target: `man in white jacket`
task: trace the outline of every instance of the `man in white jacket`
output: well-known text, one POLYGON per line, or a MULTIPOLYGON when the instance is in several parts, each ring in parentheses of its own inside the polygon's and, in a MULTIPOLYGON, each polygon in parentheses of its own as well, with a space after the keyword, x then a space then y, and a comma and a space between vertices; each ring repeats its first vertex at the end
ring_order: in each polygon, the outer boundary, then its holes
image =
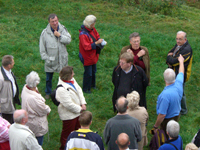
POLYGON ((42 60, 45 60, 46 83, 46 87, 45 91, 46 95, 45 98, 48 99, 49 99, 49 95, 51 94, 52 84, 53 73, 56 72, 60 72, 63 67, 68 65, 68 53, 66 47, 66 45, 70 43, 71 41, 71 36, 65 27, 59 23, 58 18, 56 14, 50 14, 48 18, 49 25, 48 23, 47 27, 42 31, 40 38, 39 46, 40 50, 40 53, 42 60))
POLYGON ((25 124, 27 123, 28 119, 28 115, 26 111, 22 109, 21 110, 17 110, 15 111, 13 116, 14 120, 15 123, 10 126, 9 131, 9 136, 10 148, 13 150, 43 150, 41 146, 38 144, 37 139, 36 139, 34 134, 25 124))

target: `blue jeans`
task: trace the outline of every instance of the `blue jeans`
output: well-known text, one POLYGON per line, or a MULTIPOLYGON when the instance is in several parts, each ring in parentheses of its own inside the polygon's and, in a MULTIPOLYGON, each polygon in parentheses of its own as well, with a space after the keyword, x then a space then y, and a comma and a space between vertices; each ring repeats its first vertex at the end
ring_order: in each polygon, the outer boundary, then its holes
POLYGON ((46 87, 45 91, 46 95, 50 95, 51 93, 52 88, 52 84, 53 72, 46 72, 46 87))
POLYGON ((36 137, 37 140, 40 146, 41 145, 42 147, 43 141, 43 137, 45 136, 39 136, 41 137, 36 137))
POLYGON ((88 66, 84 66, 84 71, 85 69, 83 77, 83 90, 84 92, 89 91, 90 91, 91 87, 96 87, 96 83, 95 85, 96 79, 96 74, 95 76, 96 72, 96 64, 88 66))

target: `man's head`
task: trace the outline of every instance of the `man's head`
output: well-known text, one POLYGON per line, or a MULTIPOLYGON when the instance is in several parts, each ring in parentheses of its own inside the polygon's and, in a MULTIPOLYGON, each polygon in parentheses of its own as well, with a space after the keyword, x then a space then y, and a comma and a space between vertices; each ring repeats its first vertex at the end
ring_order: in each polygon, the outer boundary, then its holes
POLYGON ((124 53, 120 56, 120 60, 119 63, 121 68, 126 71, 129 69, 130 69, 130 68, 133 63, 133 55, 130 53, 126 52, 124 53))
POLYGON ((14 57, 11 55, 4 55, 2 59, 2 65, 5 69, 9 70, 12 69, 15 63, 14 62, 14 57))
POLYGON ((174 138, 178 137, 180 128, 179 123, 173 120, 170 120, 167 124, 167 128, 166 131, 167 129, 167 134, 168 134, 170 138, 174 139, 174 138))
POLYGON ((118 98, 116 102, 116 105, 115 105, 118 112, 121 114, 125 113, 127 109, 128 103, 128 102, 124 96, 122 96, 118 98))
POLYGON ((14 121, 16 123, 24 125, 27 123, 28 119, 28 114, 25 110, 21 109, 20 110, 16 110, 13 115, 14 121))
POLYGON ((48 21, 51 27, 55 30, 57 30, 58 24, 58 18, 56 14, 50 14, 48 18, 48 21))
POLYGON ((66 67, 63 67, 59 74, 61 80, 66 81, 68 81, 72 79, 74 74, 73 67, 69 66, 64 66, 66 67))
POLYGON ((168 84, 171 84, 175 82, 175 78, 176 76, 174 71, 170 68, 169 68, 165 70, 163 74, 165 82, 168 84))
POLYGON ((90 126, 90 125, 92 121, 92 113, 89 111, 85 111, 81 113, 79 117, 79 122, 82 127, 86 127, 90 126))
POLYGON ((129 38, 130 42, 131 45, 134 50, 135 50, 139 49, 140 45, 140 37, 139 33, 135 32, 131 34, 130 34, 129 38))
POLYGON ((129 136, 125 133, 120 133, 122 134, 119 134, 117 138, 116 143, 118 146, 120 150, 124 150, 128 148, 128 144, 129 146, 130 144, 129 136))
POLYGON ((176 37, 176 41, 178 46, 182 46, 187 40, 186 33, 182 31, 178 31, 176 37))

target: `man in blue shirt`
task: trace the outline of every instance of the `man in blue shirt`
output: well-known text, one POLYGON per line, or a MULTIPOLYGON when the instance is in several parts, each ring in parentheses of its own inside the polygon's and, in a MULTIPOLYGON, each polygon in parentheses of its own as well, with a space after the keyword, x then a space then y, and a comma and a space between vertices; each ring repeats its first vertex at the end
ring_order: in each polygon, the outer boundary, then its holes
POLYGON ((169 140, 164 143, 159 149, 160 150, 183 150, 183 142, 181 136, 179 134, 180 128, 179 123, 173 120, 172 120, 168 122, 167 125, 167 135, 169 136, 169 140))
POLYGON ((184 75, 184 59, 182 55, 181 54, 178 58, 180 64, 179 69, 179 73, 175 79, 175 75, 176 76, 174 71, 173 70, 169 68, 165 70, 164 75, 163 73, 166 86, 160 95, 158 96, 157 101, 157 114, 158 114, 156 122, 154 126, 154 133, 158 132, 157 131, 157 128, 160 126, 164 131, 166 134, 166 126, 169 121, 173 119, 173 120, 178 121, 180 117, 181 104, 181 100, 183 95, 183 91, 184 75))

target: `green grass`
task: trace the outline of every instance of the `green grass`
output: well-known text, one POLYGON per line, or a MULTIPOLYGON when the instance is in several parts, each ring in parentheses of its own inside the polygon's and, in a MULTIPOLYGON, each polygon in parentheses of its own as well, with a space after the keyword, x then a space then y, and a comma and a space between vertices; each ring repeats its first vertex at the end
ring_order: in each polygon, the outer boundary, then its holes
MULTIPOLYGON (((44 63, 41 59, 39 51, 39 38, 42 31, 47 26, 47 16, 51 13, 57 13, 59 20, 66 27, 72 36, 72 41, 67 47, 69 55, 69 65, 74 66, 75 77, 80 86, 82 84, 84 68, 78 58, 79 46, 78 31, 86 15, 90 14, 94 14, 97 18, 96 28, 102 38, 104 38, 108 43, 103 50, 97 64, 97 86, 99 90, 90 95, 84 95, 88 104, 87 109, 92 112, 94 117, 91 129, 98 132, 102 137, 104 127, 107 120, 115 115, 112 109, 112 97, 113 87, 111 79, 113 68, 117 64, 118 56, 122 47, 129 44, 129 35, 133 32, 139 32, 141 36, 141 45, 145 46, 149 49, 151 68, 151 85, 147 89, 147 101, 149 117, 148 130, 152 128, 156 120, 156 103, 157 97, 164 88, 163 71, 168 67, 165 63, 167 53, 175 44, 175 40, 176 32, 180 30, 187 32, 189 42, 193 49, 194 59, 193 58, 192 74, 189 81, 187 82, 185 91, 187 98, 188 114, 181 117, 179 122, 181 127, 180 135, 183 137, 184 147, 190 141, 199 128, 199 121, 200 117, 199 112, 199 90, 200 80, 199 82, 200 55, 198 51, 200 44, 199 36, 200 32, 199 20, 200 14, 200 10, 194 7, 183 5, 178 14, 172 17, 161 14, 154 14, 140 9, 136 6, 129 6, 125 5, 121 6, 113 2, 99 1, 90 2, 89 0, 61 0, 57 1, 49 0, 31 0, 27 1, 21 0, 0 0, 0 60, 4 54, 12 54, 15 58, 15 64, 13 71, 15 74, 21 91, 24 84, 26 75, 33 70, 39 73, 42 82, 38 86, 40 92, 44 95, 45 83, 44 63)), ((47 99, 46 103, 51 107, 52 111, 48 117, 49 125, 49 141, 46 133, 43 146, 44 150, 57 150, 60 144, 59 142, 62 124, 57 112, 57 107, 53 105, 51 101, 47 99)), ((58 73, 55 73, 53 80, 53 86, 55 89, 58 79, 58 73)), ((152 135, 148 135, 149 142, 152 135)))

